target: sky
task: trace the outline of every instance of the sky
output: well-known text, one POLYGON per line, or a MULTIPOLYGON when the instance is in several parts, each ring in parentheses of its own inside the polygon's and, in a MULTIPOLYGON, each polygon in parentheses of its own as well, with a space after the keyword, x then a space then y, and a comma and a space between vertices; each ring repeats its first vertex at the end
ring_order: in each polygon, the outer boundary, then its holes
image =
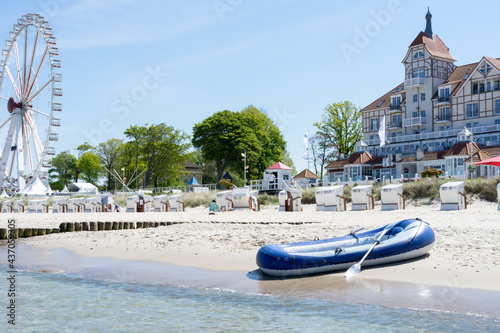
POLYGON ((59 131, 58 152, 68 150, 76 154, 75 147, 87 140, 92 146, 112 138, 125 139, 124 132, 130 125, 166 123, 191 135, 193 126, 216 112, 224 110, 239 111, 250 105, 263 109, 281 130, 298 173, 305 168, 303 135, 308 132, 313 135, 315 131, 314 123, 320 121, 326 105, 348 100, 361 109, 402 82, 404 78, 404 68, 401 62, 414 38, 425 29, 425 16, 430 6, 433 32, 440 36, 460 65, 479 61, 482 56, 500 57, 498 19, 500 3, 492 0, 475 2, 439 0, 432 1, 412 0, 355 1, 299 0, 196 0, 188 1, 154 0, 27 0, 3 5, 0 14, 0 38, 7 39, 14 23, 25 13, 37 13, 45 17, 53 29, 60 50, 63 96, 62 126, 59 131))

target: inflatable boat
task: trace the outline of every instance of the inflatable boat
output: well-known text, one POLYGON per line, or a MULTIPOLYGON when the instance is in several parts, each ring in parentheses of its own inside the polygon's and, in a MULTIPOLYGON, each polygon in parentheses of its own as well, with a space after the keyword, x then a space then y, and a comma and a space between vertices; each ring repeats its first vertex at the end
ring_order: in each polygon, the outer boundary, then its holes
POLYGON ((274 276, 293 276, 320 273, 339 270, 345 270, 359 262, 375 243, 377 243, 363 262, 363 266, 377 265, 412 259, 427 254, 435 242, 434 232, 428 224, 418 219, 408 219, 393 223, 382 227, 361 233, 353 232, 345 236, 327 239, 287 244, 266 245, 259 250, 256 258, 257 264, 264 273, 274 276))

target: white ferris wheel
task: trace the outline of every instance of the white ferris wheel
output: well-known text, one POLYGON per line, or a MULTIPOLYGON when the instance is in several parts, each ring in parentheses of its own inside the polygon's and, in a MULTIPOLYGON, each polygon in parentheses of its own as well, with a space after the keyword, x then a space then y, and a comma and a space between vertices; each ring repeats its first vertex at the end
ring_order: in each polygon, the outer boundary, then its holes
POLYGON ((42 16, 35 14, 26 14, 19 19, 10 32, 0 59, 0 181, 1 187, 11 187, 22 191, 26 188, 38 177, 44 184, 48 184, 48 170, 52 167, 51 160, 55 153, 55 143, 58 139, 57 129, 61 124, 61 119, 55 115, 62 110, 62 104, 56 101, 62 94, 62 89, 56 85, 62 81, 62 75, 56 72, 61 68, 61 61, 55 58, 59 53, 52 30, 42 16))

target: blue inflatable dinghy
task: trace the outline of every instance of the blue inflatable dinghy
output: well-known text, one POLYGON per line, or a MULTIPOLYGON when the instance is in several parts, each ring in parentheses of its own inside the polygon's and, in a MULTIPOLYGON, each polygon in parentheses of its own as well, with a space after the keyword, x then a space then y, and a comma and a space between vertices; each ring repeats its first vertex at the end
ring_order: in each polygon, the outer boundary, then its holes
POLYGON ((326 272, 347 269, 362 259, 372 246, 379 238, 379 242, 372 250, 363 262, 363 266, 384 264, 411 259, 428 254, 435 241, 434 231, 428 224, 418 219, 407 219, 375 229, 357 234, 353 233, 345 236, 327 239, 287 244, 266 245, 259 250, 256 258, 257 264, 264 273, 274 276, 293 276, 326 272))

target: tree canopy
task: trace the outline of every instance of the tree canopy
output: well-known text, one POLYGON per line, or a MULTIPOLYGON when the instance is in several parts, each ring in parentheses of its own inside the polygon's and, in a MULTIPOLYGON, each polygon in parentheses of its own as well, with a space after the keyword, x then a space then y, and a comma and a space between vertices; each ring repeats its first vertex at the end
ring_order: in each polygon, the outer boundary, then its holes
POLYGON ((327 142, 332 146, 336 148, 341 158, 348 156, 354 152, 354 146, 362 137, 362 115, 360 110, 354 104, 349 101, 344 101, 339 103, 334 103, 326 106, 320 122, 314 123, 318 130, 317 129, 318 134, 322 135, 327 142))
POLYGON ((77 158, 68 151, 63 151, 52 159, 52 167, 50 173, 56 172, 58 181, 55 182, 51 182, 51 187, 55 190, 61 190, 70 182, 74 179, 76 170, 76 166, 77 158))
POLYGON ((93 184, 97 184, 97 182, 101 173, 101 166, 99 161, 99 157, 95 154, 91 152, 86 152, 77 160, 76 165, 80 171, 82 175, 82 177, 85 181, 93 184))
POLYGON ((205 160, 211 160, 215 162, 216 174, 217 181, 222 178, 224 171, 231 169, 239 174, 244 175, 243 167, 244 163, 242 154, 246 154, 246 161, 248 168, 247 179, 262 177, 262 172, 271 164, 283 160, 286 149, 286 144, 280 131, 266 115, 253 106, 249 106, 240 112, 234 112, 226 110, 215 113, 194 126, 192 143, 194 147, 200 149, 205 160))

